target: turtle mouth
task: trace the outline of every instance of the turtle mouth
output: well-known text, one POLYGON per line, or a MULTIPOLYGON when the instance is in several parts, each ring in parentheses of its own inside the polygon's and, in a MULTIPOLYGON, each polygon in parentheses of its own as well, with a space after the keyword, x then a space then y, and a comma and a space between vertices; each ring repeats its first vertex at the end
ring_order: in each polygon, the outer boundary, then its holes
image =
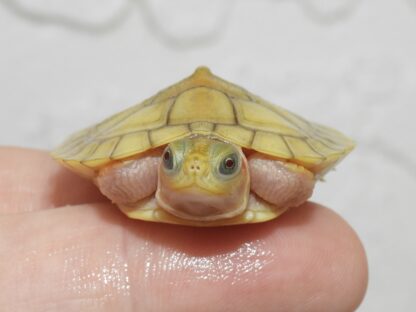
POLYGON ((157 191, 155 195, 158 205, 166 211, 173 215, 183 219, 198 221, 211 221, 230 218, 234 217, 243 213, 247 206, 248 196, 241 196, 241 200, 239 204, 235 205, 233 198, 228 198, 223 196, 213 195, 211 192, 202 190, 197 187, 190 187, 181 192, 165 193, 159 190, 157 191))
POLYGON ((208 196, 217 195, 225 195, 226 191, 220 188, 214 186, 203 179, 203 177, 198 177, 194 176, 190 182, 182 186, 175 186, 176 191, 182 193, 196 194, 200 194, 208 196))

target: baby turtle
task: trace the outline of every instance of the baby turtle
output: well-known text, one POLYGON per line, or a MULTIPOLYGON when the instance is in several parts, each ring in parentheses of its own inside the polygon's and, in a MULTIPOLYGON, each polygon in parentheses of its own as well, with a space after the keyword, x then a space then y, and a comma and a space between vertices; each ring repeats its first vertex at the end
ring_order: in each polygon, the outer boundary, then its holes
POLYGON ((290 207, 299 206, 311 196, 316 180, 321 177, 353 149, 354 143, 347 137, 335 130, 309 121, 280 107, 273 105, 249 92, 214 75, 205 67, 199 67, 191 76, 161 91, 154 96, 91 127, 74 134, 51 154, 54 158, 73 171, 92 180, 102 192, 130 218, 151 221, 197 226, 212 226, 263 222, 277 217, 290 207))

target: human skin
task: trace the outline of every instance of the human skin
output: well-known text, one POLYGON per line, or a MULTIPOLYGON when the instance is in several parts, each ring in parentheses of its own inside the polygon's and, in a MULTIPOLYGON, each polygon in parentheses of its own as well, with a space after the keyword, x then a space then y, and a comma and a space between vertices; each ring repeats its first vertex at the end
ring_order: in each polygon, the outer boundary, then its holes
POLYGON ((45 151, 5 147, 0 150, 0 306, 5 311, 236 311, 354 311, 363 299, 367 285, 368 275, 365 252, 359 239, 350 226, 338 215, 325 207, 309 202, 290 210, 275 220, 266 223, 212 228, 199 228, 153 223, 128 219, 98 191, 92 183, 77 176, 53 161, 45 151))

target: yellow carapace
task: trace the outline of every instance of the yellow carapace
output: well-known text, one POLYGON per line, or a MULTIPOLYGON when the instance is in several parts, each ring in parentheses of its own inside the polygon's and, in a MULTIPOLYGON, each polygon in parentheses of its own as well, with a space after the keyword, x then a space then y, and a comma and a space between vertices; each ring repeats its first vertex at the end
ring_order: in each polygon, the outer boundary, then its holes
POLYGON ((199 67, 191 76, 159 92, 150 98, 95 125, 74 134, 52 153, 53 157, 70 169, 94 182, 102 192, 130 218, 152 221, 198 226, 213 226, 260 222, 274 219, 289 208, 300 205, 310 197, 317 179, 322 177, 353 149, 354 143, 338 131, 306 120, 299 116, 264 100, 240 87, 213 75, 207 67, 199 67))

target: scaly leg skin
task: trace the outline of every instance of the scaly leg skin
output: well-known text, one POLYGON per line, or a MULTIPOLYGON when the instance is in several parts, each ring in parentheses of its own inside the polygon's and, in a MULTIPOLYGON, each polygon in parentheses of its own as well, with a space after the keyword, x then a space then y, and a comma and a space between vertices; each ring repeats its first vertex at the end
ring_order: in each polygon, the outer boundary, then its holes
POLYGON ((300 166, 275 159, 270 158, 264 155, 258 153, 254 153, 248 157, 248 161, 251 178, 251 190, 261 198, 270 203, 282 209, 298 206, 307 200, 312 194, 315 182, 314 176, 311 172, 300 166))
POLYGON ((144 155, 137 159, 125 161, 103 169, 100 172, 95 181, 101 192, 114 203, 119 204, 133 204, 155 193, 157 188, 158 174, 158 168, 160 161, 161 152, 144 155))

